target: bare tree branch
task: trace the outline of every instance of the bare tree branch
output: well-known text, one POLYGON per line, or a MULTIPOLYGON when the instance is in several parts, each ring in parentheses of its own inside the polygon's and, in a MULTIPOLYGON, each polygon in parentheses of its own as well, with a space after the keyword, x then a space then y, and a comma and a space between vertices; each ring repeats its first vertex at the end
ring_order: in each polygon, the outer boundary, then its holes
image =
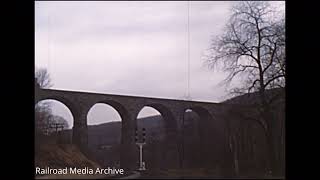
POLYGON ((265 83, 265 87, 267 87, 270 83, 279 78, 285 77, 283 76, 285 75, 281 74, 280 75, 273 77, 270 79, 265 83))
MULTIPOLYGON (((224 71, 228 73, 227 77, 221 82, 229 87, 234 80, 241 80, 241 85, 233 86, 229 93, 234 94, 247 93, 249 94, 253 91, 258 91, 258 102, 259 121, 264 128, 270 154, 271 164, 276 166, 276 161, 274 157, 273 149, 275 149, 272 138, 272 125, 273 117, 270 113, 271 102, 281 96, 276 96, 270 99, 265 91, 272 88, 285 87, 286 66, 285 41, 285 30, 284 15, 277 19, 273 17, 274 10, 270 7, 268 2, 254 1, 238 2, 232 9, 232 14, 230 19, 223 34, 216 38, 212 43, 210 48, 211 54, 207 60, 208 64, 217 69, 220 67, 224 71)), ((243 135, 237 135, 238 132, 235 132, 233 137, 237 139, 235 143, 230 142, 231 149, 235 152, 235 158, 240 157, 238 153, 240 152, 242 147, 249 141, 242 141, 243 135)), ((229 141, 232 141, 232 136, 229 141)))

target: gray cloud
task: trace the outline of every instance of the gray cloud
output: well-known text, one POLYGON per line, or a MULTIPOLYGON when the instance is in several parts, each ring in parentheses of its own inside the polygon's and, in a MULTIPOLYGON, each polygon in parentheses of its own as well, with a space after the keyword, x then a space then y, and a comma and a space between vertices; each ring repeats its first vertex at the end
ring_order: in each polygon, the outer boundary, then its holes
MULTIPOLYGON (((187 30, 188 26, 187 1, 167 2, 107 2, 100 1, 94 2, 42 2, 36 1, 35 6, 35 44, 35 60, 36 66, 48 68, 54 84, 53 89, 60 89, 143 96, 179 99, 186 95, 187 79, 187 70, 188 38, 187 30)), ((190 92, 193 100, 217 102, 223 100, 226 96, 225 88, 216 86, 224 77, 223 73, 210 71, 203 66, 203 55, 209 46, 211 38, 221 33, 229 17, 229 9, 233 2, 221 1, 190 2, 190 92)), ((111 113, 105 110, 105 106, 96 106, 90 118, 94 118, 93 123, 104 122, 108 119, 117 119, 117 115, 106 115, 111 113)), ((54 112, 63 114, 65 108, 54 106, 54 112)), ((151 110, 146 110, 147 114, 153 114, 151 110)), ((70 122, 71 117, 67 116, 70 122)))

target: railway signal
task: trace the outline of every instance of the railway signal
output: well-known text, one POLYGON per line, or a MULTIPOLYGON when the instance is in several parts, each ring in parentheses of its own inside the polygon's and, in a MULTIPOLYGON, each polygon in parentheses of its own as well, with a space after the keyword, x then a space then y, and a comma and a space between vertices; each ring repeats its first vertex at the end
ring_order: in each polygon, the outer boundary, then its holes
POLYGON ((138 130, 139 129, 135 128, 135 142, 137 143, 139 138, 138 134, 138 130))
POLYGON ((145 144, 146 140, 146 129, 144 128, 142 128, 142 142, 144 142, 145 144))
POLYGON ((144 128, 142 128, 142 142, 139 142, 139 135, 138 130, 136 127, 135 134, 135 141, 137 146, 138 144, 139 149, 140 163, 139 161, 140 166, 139 164, 139 169, 137 169, 141 171, 146 170, 145 166, 145 162, 143 162, 143 147, 146 143, 146 129, 144 128))

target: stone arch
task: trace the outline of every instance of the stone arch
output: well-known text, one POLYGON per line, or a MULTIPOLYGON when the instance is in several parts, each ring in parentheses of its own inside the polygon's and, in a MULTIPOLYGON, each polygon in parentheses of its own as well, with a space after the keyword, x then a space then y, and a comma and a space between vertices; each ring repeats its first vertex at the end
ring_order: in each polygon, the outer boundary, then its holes
MULTIPOLYGON (((64 131, 60 131, 57 138, 57 141, 61 143, 66 143, 70 144, 73 143, 73 132, 74 124, 76 119, 75 115, 77 112, 77 110, 73 107, 73 103, 72 105, 71 102, 64 98, 59 96, 48 96, 46 97, 40 98, 36 101, 35 102, 35 106, 40 103, 44 101, 53 101, 53 103, 57 103, 61 106, 62 105, 68 113, 68 115, 71 115, 71 123, 67 121, 68 125, 68 127, 67 129, 63 128, 64 131)), ((64 117, 58 114, 52 113, 52 115, 56 116, 60 116, 64 118, 66 117, 64 117)), ((64 119, 66 120, 68 119, 64 119)))
POLYGON ((117 111, 117 112, 120 116, 121 117, 121 121, 125 121, 128 120, 129 116, 129 114, 126 108, 121 103, 111 100, 101 100, 97 101, 93 103, 92 102, 88 109, 86 113, 87 116, 90 110, 91 109, 92 109, 94 105, 99 104, 105 104, 110 106, 117 111))
MULTIPOLYGON (((213 117, 211 113, 206 108, 199 106, 187 106, 187 107, 183 109, 183 119, 187 110, 191 110, 196 113, 199 117, 198 128, 202 130, 201 131, 198 132, 206 133, 203 130, 209 128, 207 127, 212 127, 213 121, 213 117)), ((203 135, 205 135, 204 133, 203 135)))
POLYGON ((121 131, 122 127, 121 120, 122 120, 120 114, 117 109, 107 103, 100 103, 98 102, 91 106, 88 110, 86 119, 88 128, 88 152, 89 156, 97 162, 103 167, 109 167, 107 166, 117 167, 120 162, 121 131), (108 128, 109 129, 101 129, 105 123, 108 123, 114 127, 112 129, 108 128), (111 144, 109 140, 113 141, 111 144))
MULTIPOLYGON (((110 100, 101 100, 91 103, 91 104, 88 109, 86 113, 86 117, 87 117, 90 110, 91 109, 92 109, 94 105, 99 104, 105 104, 110 106, 120 115, 121 119, 121 144, 123 144, 125 140, 124 138, 123 140, 123 134, 126 133, 126 127, 130 124, 132 123, 130 119, 130 115, 125 106, 120 103, 116 101, 110 100)), ((86 122, 87 124, 87 120, 86 118, 86 122)))
POLYGON ((126 169, 134 166, 135 164, 135 159, 134 161, 135 156, 134 151, 134 133, 135 123, 136 125, 135 119, 132 119, 130 113, 126 107, 121 103, 113 100, 105 99, 107 100, 102 100, 96 101, 93 103, 91 103, 86 114, 86 118, 88 114, 90 109, 96 104, 106 104, 110 106, 115 109, 120 116, 121 118, 121 133, 120 152, 120 167, 122 167, 126 169))
POLYGON ((79 114, 79 110, 76 108, 75 104, 68 99, 66 98, 65 97, 52 95, 53 96, 47 96, 38 98, 36 102, 35 100, 35 105, 41 101, 48 100, 55 100, 61 103, 66 106, 71 113, 73 117, 73 118, 75 122, 75 117, 79 114))
POLYGON ((233 170, 236 175, 243 174, 253 174, 249 171, 253 171, 256 173, 265 173, 264 170, 268 169, 268 166, 270 166, 268 157, 266 137, 267 135, 265 130, 266 126, 264 122, 259 118, 259 114, 253 113, 251 108, 242 108, 238 106, 232 108, 227 111, 229 117, 227 119, 228 127, 228 131, 227 136, 229 136, 226 143, 230 144, 230 162, 232 166, 233 170), (250 154, 258 150, 260 155, 250 154), (255 141, 259 144, 258 145, 250 144, 255 141), (257 141, 255 140, 260 139, 257 141))
POLYGON ((59 95, 60 94, 50 93, 46 94, 45 91, 41 90, 43 91, 36 97, 36 102, 47 99, 51 99, 56 100, 62 103, 67 106, 69 110, 70 110, 73 117, 72 139, 72 144, 74 144, 79 147, 80 150, 85 154, 87 154, 87 145, 88 147, 87 140, 87 129, 86 118, 84 118, 85 110, 86 110, 83 105, 84 105, 81 100, 79 101, 77 96, 59 95))
MULTIPOLYGON (((178 166, 177 143, 178 129, 178 125, 175 117, 176 117, 169 108, 164 105, 156 103, 146 103, 137 108, 138 111, 137 111, 134 116, 137 120, 139 114, 142 110, 142 109, 146 107, 150 107, 154 109, 160 113, 162 117, 164 130, 164 139, 163 139, 158 143, 161 143, 156 146, 160 148, 158 153, 155 153, 161 157, 156 158, 160 160, 160 162, 158 161, 156 166, 159 166, 161 168, 165 168, 176 167, 178 166)), ((148 129, 147 131, 147 137, 148 135, 148 129)))
POLYGON ((210 166, 216 161, 214 153, 215 152, 214 141, 216 132, 215 131, 216 127, 215 126, 214 118, 210 111, 204 107, 198 106, 191 106, 184 107, 182 117, 183 119, 181 125, 181 130, 183 142, 183 163, 182 161, 183 166, 192 166, 205 167, 210 166), (191 140, 187 135, 188 135, 187 129, 192 130, 198 132, 197 137, 195 137, 191 140), (191 118, 191 124, 192 128, 188 127, 186 122, 184 122, 188 120, 188 117, 191 118), (193 114, 187 114, 187 110, 193 110, 191 111, 197 115, 191 117, 189 116, 193 114), (196 156, 194 153, 195 151, 199 152, 196 156), (191 147, 195 150, 190 150, 191 147))
POLYGON ((144 107, 150 107, 156 110, 160 113, 163 118, 164 123, 166 130, 166 131, 173 130, 177 130, 178 125, 176 119, 173 117, 175 117, 170 109, 165 106, 161 104, 153 103, 149 103, 151 104, 145 104, 140 107, 138 111, 134 115, 135 119, 136 117, 137 119, 138 115, 144 107))
POLYGON ((250 174, 254 172, 263 174, 266 169, 270 168, 270 160, 266 157, 268 157, 268 150, 267 152, 268 147, 267 136, 264 125, 262 122, 254 118, 244 117, 244 119, 240 119, 238 130, 239 136, 241 137, 238 143, 239 149, 239 155, 238 159, 239 173, 250 174))
POLYGON ((211 119, 212 121, 213 117, 209 111, 209 110, 206 109, 206 108, 199 106, 189 106, 186 108, 184 108, 184 112, 189 109, 195 112, 199 115, 201 119, 209 120, 211 119))

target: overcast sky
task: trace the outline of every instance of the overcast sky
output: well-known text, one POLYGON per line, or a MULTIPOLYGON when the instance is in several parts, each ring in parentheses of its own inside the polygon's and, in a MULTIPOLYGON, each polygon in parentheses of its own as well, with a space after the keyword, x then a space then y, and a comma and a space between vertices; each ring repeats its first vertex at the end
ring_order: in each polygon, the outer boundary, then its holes
MULTIPOLYGON (((183 99, 187 94, 188 74, 188 2, 184 1, 126 2, 122 1, 116 2, 107 1, 85 2, 63 2, 47 2, 35 1, 35 66, 47 68, 51 76, 53 84, 52 89, 58 89, 104 93, 177 99, 183 99)), ((209 47, 211 39, 221 33, 229 17, 231 5, 235 2, 222 1, 208 2, 210 1, 196 2, 189 1, 189 16, 190 94, 192 100, 202 101, 219 102, 226 99, 226 89, 217 85, 225 76, 225 74, 211 71, 204 65, 204 55, 209 47)), ((112 120, 120 120, 119 116, 103 105, 95 105, 95 108, 91 109, 88 116, 89 124, 96 124, 112 120)), ((63 116, 72 124, 72 117, 66 108, 60 105, 54 105, 54 113, 63 116)), ((150 108, 145 110, 139 115, 146 116, 155 113, 150 108)))

